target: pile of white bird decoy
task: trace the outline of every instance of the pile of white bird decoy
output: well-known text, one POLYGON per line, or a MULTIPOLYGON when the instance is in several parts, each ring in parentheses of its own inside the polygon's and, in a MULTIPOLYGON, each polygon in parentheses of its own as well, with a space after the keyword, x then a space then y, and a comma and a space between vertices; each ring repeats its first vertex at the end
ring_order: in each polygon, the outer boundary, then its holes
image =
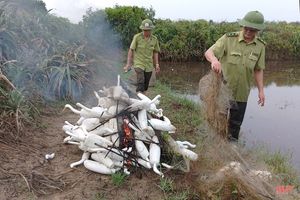
POLYGON ((198 155, 189 149, 197 146, 185 141, 176 141, 169 135, 173 133, 177 130, 167 117, 163 115, 163 110, 157 108, 161 96, 159 95, 152 99, 150 99, 142 93, 137 94, 138 98, 130 98, 128 94, 120 84, 120 79, 119 75, 117 86, 109 87, 98 91, 103 95, 94 92, 99 104, 94 107, 89 108, 79 103, 75 104, 80 108, 80 110, 74 108, 68 104, 64 106, 79 115, 79 120, 74 125, 66 121, 63 130, 68 136, 64 139, 64 143, 76 145, 83 151, 83 155, 79 161, 70 164, 71 169, 83 163, 88 170, 103 174, 112 174, 120 170, 127 174, 130 174, 130 168, 135 167, 143 167, 149 169, 153 169, 154 172, 163 177, 162 168, 172 168, 175 166, 161 162, 161 155, 162 149, 166 144, 173 153, 181 156, 186 165, 186 171, 189 171, 189 164, 190 160, 197 160, 198 155))

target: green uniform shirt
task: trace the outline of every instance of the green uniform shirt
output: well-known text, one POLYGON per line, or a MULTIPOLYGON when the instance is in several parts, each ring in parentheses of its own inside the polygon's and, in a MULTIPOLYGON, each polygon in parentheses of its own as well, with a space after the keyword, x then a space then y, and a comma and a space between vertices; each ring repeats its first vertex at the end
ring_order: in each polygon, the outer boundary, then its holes
POLYGON ((250 92, 251 80, 253 79, 253 75, 254 69, 261 70, 265 69, 265 43, 261 39, 256 37, 252 42, 247 44, 244 39, 242 31, 238 32, 228 33, 222 36, 212 47, 212 49, 215 55, 220 61, 224 78, 232 92, 233 100, 241 102, 247 102, 248 97, 250 92))
POLYGON ((134 37, 132 42, 130 46, 130 49, 134 50, 133 66, 136 67, 140 68, 147 72, 151 72, 153 69, 153 52, 160 52, 160 49, 157 37, 151 34, 150 39, 149 37, 146 41, 144 38, 143 33, 139 33, 134 36, 134 37))

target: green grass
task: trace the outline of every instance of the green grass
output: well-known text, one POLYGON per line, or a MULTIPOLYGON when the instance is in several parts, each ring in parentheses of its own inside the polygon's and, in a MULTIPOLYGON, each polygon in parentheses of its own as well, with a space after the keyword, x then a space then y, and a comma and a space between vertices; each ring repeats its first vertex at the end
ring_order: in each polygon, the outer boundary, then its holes
POLYGON ((280 178, 286 186, 287 185, 292 185, 295 187, 299 187, 300 183, 299 176, 298 178, 297 173, 291 164, 291 154, 289 155, 287 154, 285 155, 279 151, 272 153, 265 151, 267 152, 262 152, 262 158, 265 163, 266 163, 273 173, 280 177, 280 178))
POLYGON ((187 190, 188 191, 178 192, 174 193, 166 198, 166 200, 188 200, 189 198, 189 191, 187 190))
POLYGON ((118 187, 122 185, 125 181, 127 176, 126 174, 119 172, 115 172, 117 173, 112 174, 112 181, 113 185, 118 186, 118 187))
POLYGON ((8 124, 2 129, 8 129, 6 130, 10 132, 13 137, 18 137, 24 125, 38 126, 38 116, 40 116, 40 112, 36 106, 32 103, 19 91, 15 89, 16 90, 7 91, 0 86, 0 115, 1 119, 0 120, 0 124, 8 124), (6 122, 9 121, 9 123, 6 122))
POLYGON ((171 178, 161 178, 159 184, 159 188, 164 192, 165 196, 165 200, 187 200, 189 196, 189 190, 179 191, 178 191, 174 189, 175 183, 173 179, 171 178))
POLYGON ((173 191, 173 183, 174 181, 170 178, 161 178, 160 180, 159 187, 164 193, 168 193, 173 191))
POLYGON ((105 199, 105 194, 104 194, 100 192, 98 192, 97 194, 96 192, 94 199, 97 200, 105 200, 106 198, 105 199))
POLYGON ((202 119, 201 115, 200 106, 194 102, 185 98, 176 95, 170 88, 163 84, 158 81, 155 83, 155 87, 150 88, 149 93, 149 97, 153 97, 159 94, 162 96, 160 101, 159 108, 163 108, 163 114, 168 117, 177 130, 176 131, 178 134, 179 140, 181 136, 186 140, 193 139, 195 135, 198 131, 200 126, 202 123, 202 119))

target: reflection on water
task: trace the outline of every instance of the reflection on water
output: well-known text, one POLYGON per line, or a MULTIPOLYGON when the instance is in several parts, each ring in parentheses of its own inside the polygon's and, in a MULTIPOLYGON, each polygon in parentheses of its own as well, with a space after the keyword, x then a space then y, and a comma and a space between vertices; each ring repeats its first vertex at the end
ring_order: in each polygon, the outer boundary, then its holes
POLYGON ((168 84, 170 87, 180 92, 190 94, 197 94, 198 87, 198 83, 201 77, 205 75, 208 71, 210 69, 207 64, 201 63, 162 63, 161 66, 161 73, 157 75, 157 78, 161 81, 168 84))
POLYGON ((265 106, 261 107, 257 105, 257 90, 252 89, 248 102, 247 110, 245 115, 245 119, 242 128, 244 133, 243 135, 249 145, 258 142, 258 143, 263 142, 269 147, 274 150, 280 149, 284 152, 292 152, 294 157, 293 161, 296 167, 300 170, 300 150, 299 146, 300 136, 300 86, 279 86, 274 83, 272 83, 265 88, 266 102, 265 106))
MULTIPOLYGON (((246 141, 246 145, 250 146, 257 143, 263 143, 273 150, 280 150, 283 152, 293 153, 293 162, 296 168, 300 169, 300 148, 297 146, 300 141, 300 63, 276 62, 268 62, 264 77, 266 101, 264 108, 257 105, 257 90, 254 86, 250 93, 249 99, 244 121, 242 127, 242 139, 246 141)), ((187 97, 198 101, 197 93, 199 80, 210 70, 209 63, 162 63, 161 72, 157 78, 165 83, 178 92, 187 95, 187 97)))

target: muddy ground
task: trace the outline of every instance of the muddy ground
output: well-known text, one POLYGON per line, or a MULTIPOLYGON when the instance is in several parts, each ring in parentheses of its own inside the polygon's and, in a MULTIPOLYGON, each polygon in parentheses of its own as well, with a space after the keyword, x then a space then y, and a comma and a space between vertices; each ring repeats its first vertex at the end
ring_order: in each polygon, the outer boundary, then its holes
MULTIPOLYGON (((52 112, 44 113, 41 119, 43 129, 30 130, 24 131, 18 143, 6 140, 4 134, 0 140, 0 200, 43 199, 47 200, 64 199, 76 200, 89 199, 164 199, 166 194, 159 188, 160 177, 153 172, 145 169, 132 172, 123 185, 117 187, 113 184, 111 176, 98 174, 87 170, 82 164, 73 169, 69 167, 70 163, 77 161, 81 159, 82 152, 77 146, 63 144, 63 140, 66 136, 62 129, 65 120, 74 123, 78 120, 78 116, 68 111, 62 112, 52 112), (55 153, 54 159, 49 161, 44 158, 46 153, 55 153)), ((185 173, 173 170, 169 172, 165 172, 166 177, 171 176, 176 181, 180 181, 181 191, 185 188, 189 188, 189 180, 192 176, 192 173, 185 173)))

